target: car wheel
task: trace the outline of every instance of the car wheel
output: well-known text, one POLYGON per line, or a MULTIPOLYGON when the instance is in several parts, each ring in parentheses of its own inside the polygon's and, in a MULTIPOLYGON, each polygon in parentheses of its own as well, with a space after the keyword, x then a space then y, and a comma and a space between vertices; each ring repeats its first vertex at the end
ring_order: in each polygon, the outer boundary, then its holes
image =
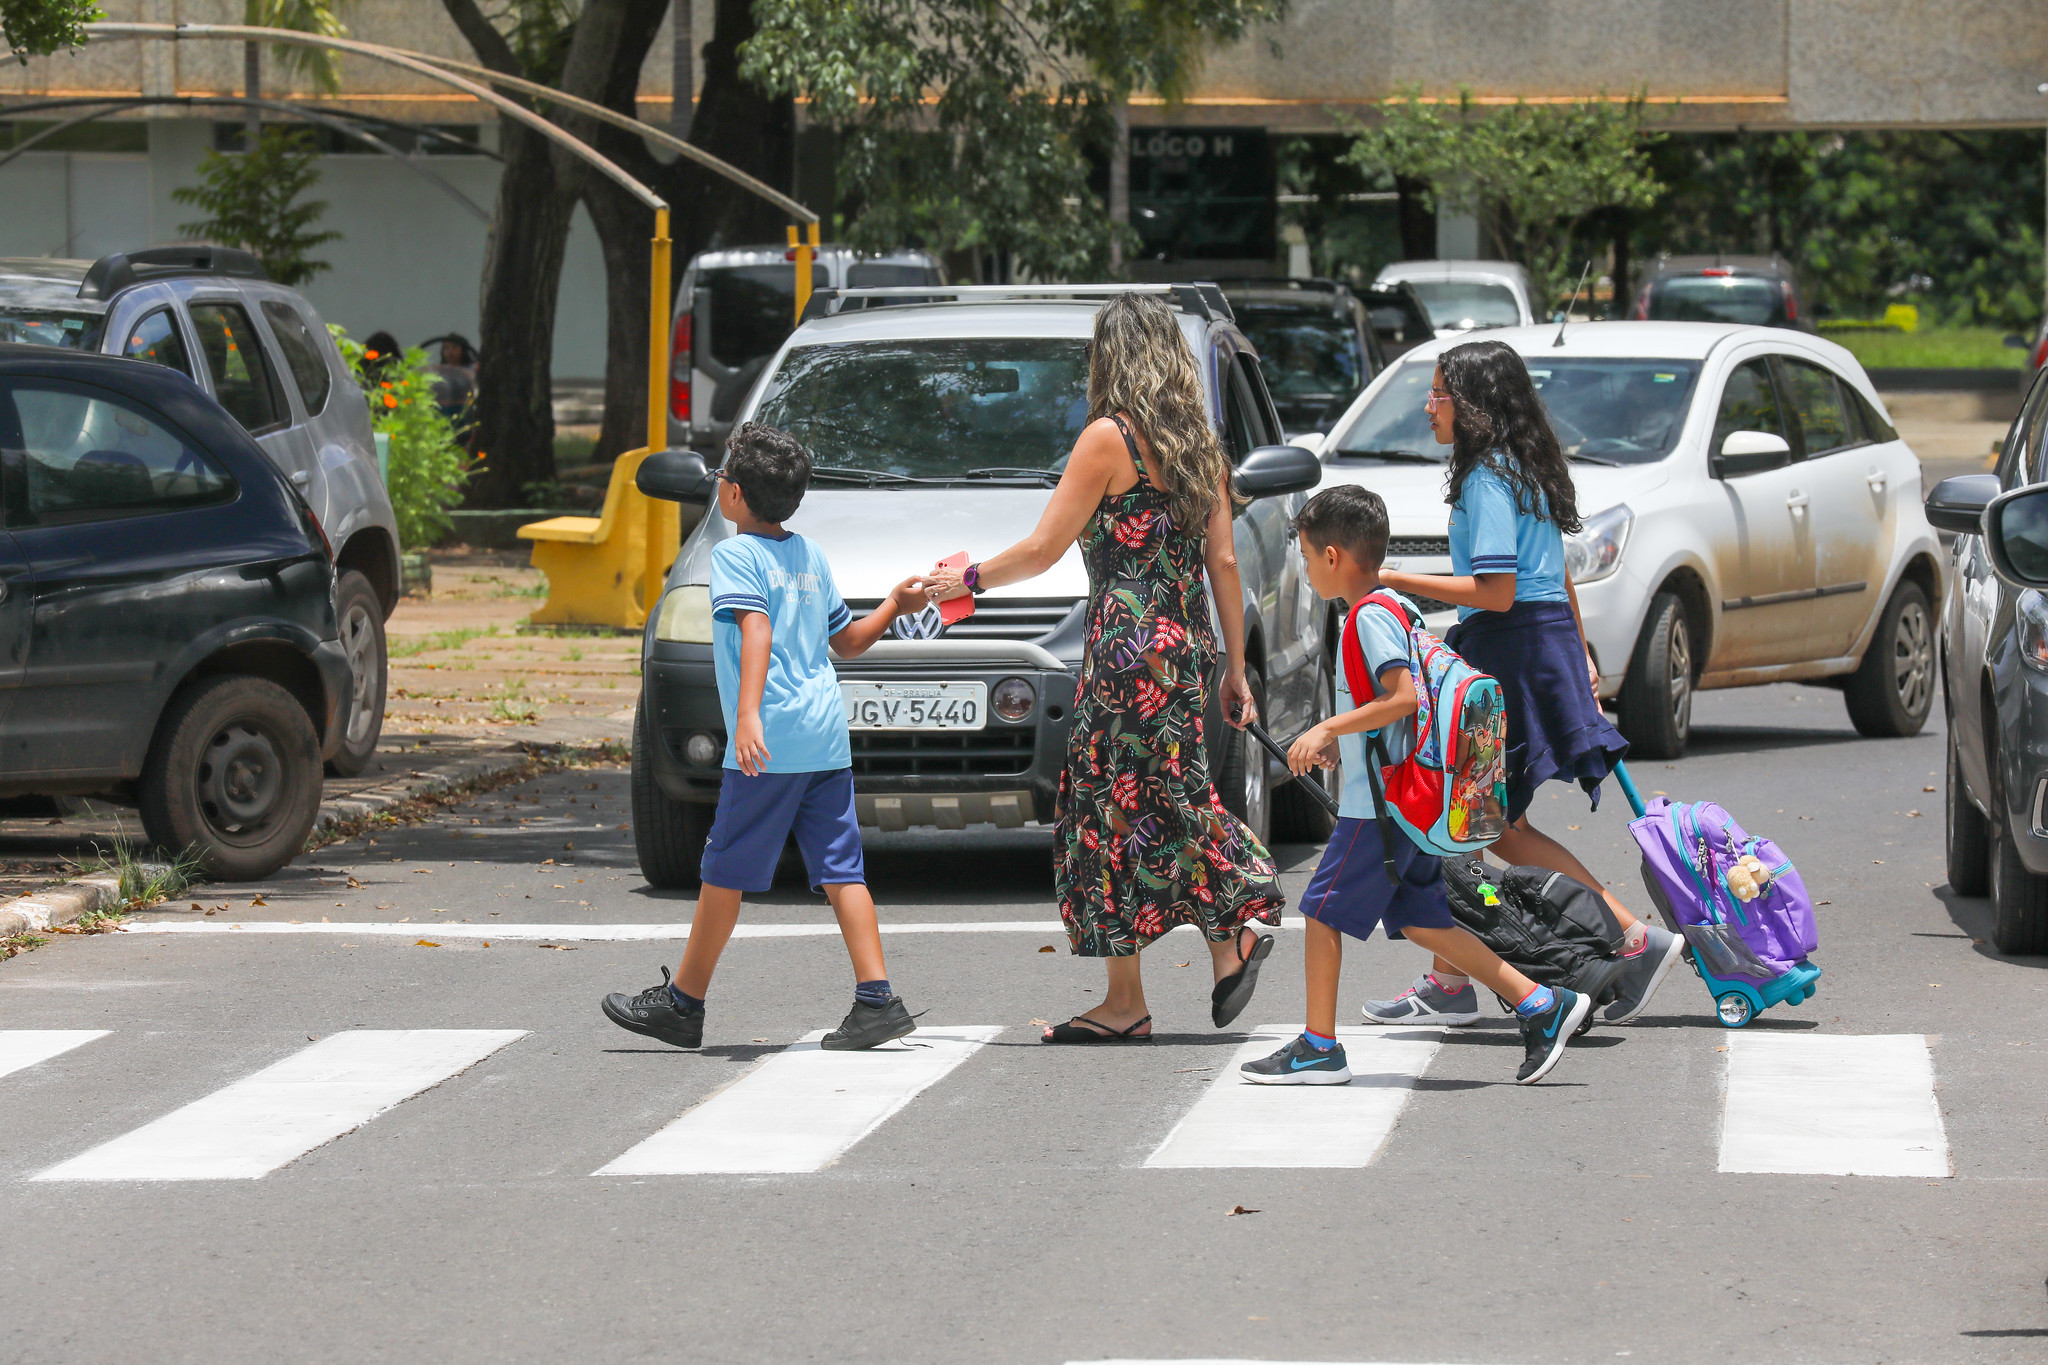
MULTIPOLYGON (((1341 793, 1342 774, 1340 769, 1316 770, 1301 778, 1283 782, 1272 793, 1272 819, 1273 837, 1276 842, 1320 843, 1329 837, 1334 828, 1335 816, 1306 789, 1312 783, 1333 795, 1341 793)), ((1335 714, 1334 665, 1326 654, 1320 661, 1315 682, 1316 708, 1312 723, 1320 723, 1335 714)))
POLYGON ((1945 847, 1947 876, 1952 890, 1963 896, 1983 896, 1989 884, 1990 837, 1988 821, 1971 801, 1962 784, 1954 738, 1952 733, 1947 745, 1945 813, 1945 847))
POLYGON ((256 880, 277 871, 302 849, 317 817, 322 789, 319 741, 310 718, 296 698, 275 682, 243 675, 223 675, 191 682, 174 697, 161 719, 139 782, 141 818, 152 844, 174 855, 195 852, 206 876, 227 881, 256 880))
POLYGON ((1654 597, 1621 689, 1617 711, 1617 727, 1630 744, 1632 757, 1666 760, 1683 757, 1689 738, 1694 676, 1694 665, 1689 622, 1679 597, 1664 591, 1654 597))
POLYGON ((1990 842, 1989 892, 1993 914, 1992 940, 1999 952, 2010 955, 2048 954, 2048 877, 2032 873, 2020 858, 2002 788, 2000 761, 1995 751, 1991 755, 1992 814, 1988 822, 1990 842))
POLYGON ((1845 682, 1844 693, 1850 717, 1858 732, 1869 737, 1906 737, 1919 733, 1931 710, 1935 683, 1934 621, 1925 591, 1916 582, 1904 581, 1896 588, 1861 663, 1845 682))
POLYGON ((702 859, 715 808, 708 804, 678 801, 665 794, 655 777, 652 728, 644 705, 636 709, 632 743, 630 790, 635 847, 642 874, 653 888, 665 890, 686 889, 699 885, 702 859))
POLYGON ((360 774, 371 760, 379 740, 385 711, 388 663, 382 604, 366 576, 350 569, 339 576, 336 592, 338 634, 351 667, 352 685, 341 744, 328 762, 328 772, 345 777, 360 774))
MULTIPOLYGON (((1261 844, 1267 844, 1270 835, 1269 810, 1268 756, 1247 731, 1230 726, 1227 719, 1224 723, 1223 759, 1215 776, 1215 784, 1225 807, 1243 823, 1261 844)), ((1261 718, 1265 716, 1266 695, 1262 676, 1257 668, 1247 665, 1246 678, 1261 718)))

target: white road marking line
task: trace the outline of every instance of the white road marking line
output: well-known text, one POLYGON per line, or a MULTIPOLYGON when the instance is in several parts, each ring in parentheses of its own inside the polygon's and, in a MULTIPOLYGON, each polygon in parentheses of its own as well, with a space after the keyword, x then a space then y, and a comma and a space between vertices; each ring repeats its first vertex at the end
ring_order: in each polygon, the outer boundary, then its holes
POLYGON ((593 1174, 812 1173, 830 1164, 997 1035, 1002 1026, 923 1026, 908 1038, 863 1052, 826 1052, 817 1045, 825 1030, 813 1031, 593 1174))
POLYGON ((1718 1169, 1722 1172, 1937 1177, 1951 1176, 1947 1141, 1934 1091, 1933 1062, 1924 1035, 1821 1035, 1728 1034, 1727 1086, 1718 1169))
POLYGON ((1267 1025, 1257 1029, 1143 1165, 1152 1168, 1354 1168, 1371 1164, 1392 1130, 1417 1079, 1424 1073, 1442 1043, 1439 1029, 1408 1027, 1340 1027, 1337 1031, 1354 1078, 1345 1086, 1271 1086, 1246 1083, 1238 1072, 1241 1064, 1270 1054, 1300 1033, 1294 1026, 1267 1025))
POLYGON ((110 1030, 0 1030, 0 1077, 27 1068, 109 1034, 110 1030))
POLYGON ((1067 1365, 1389 1365, 1385 1362, 1279 1362, 1262 1360, 1213 1358, 1187 1359, 1181 1358, 1150 1360, 1118 1359, 1065 1362, 1067 1365))
POLYGON ((525 1030, 358 1030, 331 1036, 210 1095, 34 1176, 35 1180, 185 1180, 257 1178, 362 1125, 404 1101, 460 1073, 524 1034, 525 1030))
MULTIPOLYGON (((513 922, 497 924, 447 922, 426 919, 409 922, 163 921, 127 923, 122 932, 150 934, 309 934, 417 937, 515 941, 562 941, 611 942, 687 940, 690 926, 687 922, 656 923, 541 924, 513 922)), ((882 934, 1029 933, 1065 938, 1065 928, 1057 921, 882 922, 882 934)), ((838 937, 840 931, 835 923, 774 924, 742 923, 735 928, 732 938, 838 937)), ((1279 927, 1298 928, 1302 922, 1296 917, 1279 927)))

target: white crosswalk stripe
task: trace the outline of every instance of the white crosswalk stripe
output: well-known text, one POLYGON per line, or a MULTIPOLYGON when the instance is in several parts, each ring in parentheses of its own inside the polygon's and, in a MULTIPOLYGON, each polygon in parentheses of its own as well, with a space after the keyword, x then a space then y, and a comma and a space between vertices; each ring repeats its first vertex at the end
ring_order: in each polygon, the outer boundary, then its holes
POLYGON ((1739 1173, 1946 1177, 1951 1174, 1947 1141, 1935 1092, 1932 1060, 1924 1035, 1833 1035, 1731 1034, 1728 1038, 1727 1087, 1718 1170, 1739 1173))
POLYGON ((1307 1168, 1362 1167, 1372 1162, 1389 1136, 1415 1084, 1436 1055, 1443 1035, 1436 1029, 1341 1027, 1337 1031, 1354 1078, 1346 1086, 1270 1086, 1245 1083, 1237 1069, 1245 1062, 1266 1056, 1299 1034, 1296 1027, 1271 1025, 1257 1028, 1177 1126, 1143 1164, 1155 1168, 1307 1168))
POLYGON ((817 1045, 825 1031, 813 1032, 594 1173, 604 1175, 814 1172, 831 1163, 1000 1033, 1001 1026, 928 1026, 906 1040, 863 1052, 826 1052, 817 1045))
POLYGON ((0 1030, 0 1077, 30 1067, 109 1034, 109 1030, 0 1030))
POLYGON ((358 1030, 330 1037, 176 1111, 38 1174, 36 1180, 192 1180, 257 1178, 358 1127, 400 1103, 456 1075, 523 1035, 524 1030, 358 1030))

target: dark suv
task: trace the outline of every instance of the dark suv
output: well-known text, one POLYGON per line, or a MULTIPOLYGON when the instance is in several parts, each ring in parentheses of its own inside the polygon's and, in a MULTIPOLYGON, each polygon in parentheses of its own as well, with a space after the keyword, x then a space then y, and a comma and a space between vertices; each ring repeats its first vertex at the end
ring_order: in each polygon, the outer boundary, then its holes
POLYGON ((1779 256, 1661 256, 1651 265, 1630 316, 1636 320, 1719 322, 1816 330, 1806 311, 1792 266, 1779 256))
POLYGON ((322 761, 341 741, 352 674, 335 625, 333 553, 309 507, 245 430, 189 379, 159 365, 40 346, 0 346, 0 797, 100 794, 138 806, 150 842, 169 851, 197 850, 207 873, 233 881, 266 877, 300 850, 312 826, 321 796, 322 761))
POLYGON ((1218 281, 1235 315, 1238 327, 1254 345, 1287 438, 1326 431, 1385 365, 1365 307, 1346 285, 1327 279, 1251 278, 1218 281))

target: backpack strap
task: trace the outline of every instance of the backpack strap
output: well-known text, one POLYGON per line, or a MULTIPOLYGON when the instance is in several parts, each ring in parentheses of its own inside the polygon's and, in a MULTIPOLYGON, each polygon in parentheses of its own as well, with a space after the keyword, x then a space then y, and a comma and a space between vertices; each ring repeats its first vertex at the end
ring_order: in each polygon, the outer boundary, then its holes
POLYGON ((1366 736, 1367 761, 1365 765, 1368 784, 1374 803, 1382 841, 1384 869, 1390 883, 1398 888, 1401 882, 1394 855, 1391 837, 1404 837, 1392 823, 1391 813, 1384 794, 1382 773, 1385 767, 1391 766, 1387 752, 1377 732, 1369 732, 1366 736))
MULTIPOLYGON (((1372 699, 1378 694, 1358 639, 1356 620, 1367 605, 1377 605, 1412 630, 1416 623, 1397 600, 1384 591, 1377 591, 1360 598, 1345 621, 1340 650, 1347 686, 1355 706, 1372 699)), ((1382 836, 1384 868, 1390 882, 1398 887, 1400 879, 1389 837, 1399 835, 1384 794, 1382 774, 1385 767, 1392 766, 1380 734, 1371 731, 1365 736, 1367 753, 1366 774, 1382 836)))

